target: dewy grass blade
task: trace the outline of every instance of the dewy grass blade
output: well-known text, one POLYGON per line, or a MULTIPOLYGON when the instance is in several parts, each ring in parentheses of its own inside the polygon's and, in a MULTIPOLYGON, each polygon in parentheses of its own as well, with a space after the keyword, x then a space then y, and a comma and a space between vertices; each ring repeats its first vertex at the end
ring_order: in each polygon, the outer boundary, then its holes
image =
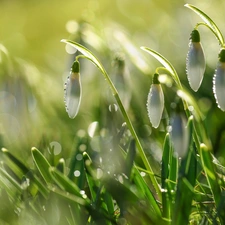
POLYGON ((138 169, 137 169, 135 165, 133 168, 133 181, 136 185, 138 189, 143 195, 144 197, 145 195, 148 200, 148 201, 152 206, 157 216, 161 217, 161 211, 158 205, 156 200, 153 195, 144 179, 141 175, 138 169))
MULTIPOLYGON (((70 193, 79 197, 82 197, 81 191, 78 186, 67 177, 55 168, 54 167, 50 167, 49 171, 53 179, 58 186, 65 191, 70 193)), ((90 201, 88 200, 90 199, 86 198, 87 201, 90 201)))
POLYGON ((215 170, 216 169, 214 164, 213 163, 213 159, 211 153, 205 144, 201 144, 200 147, 200 156, 202 163, 203 169, 205 173, 207 179, 210 186, 216 206, 219 207, 221 195, 221 191, 219 183, 219 178, 218 178, 216 173, 215 170))
POLYGON ((22 188, 18 182, 8 173, 6 171, 0 167, 0 172, 6 179, 7 177, 7 181, 8 179, 12 185, 20 192, 22 192, 22 188))
POLYGON ((41 152, 37 149, 33 147, 31 150, 32 155, 33 159, 34 162, 36 166, 43 178, 46 182, 47 184, 52 182, 52 178, 49 172, 49 169, 51 166, 47 160, 41 152))
POLYGON ((55 187, 52 187, 51 190, 53 192, 59 196, 65 199, 66 200, 71 201, 69 202, 77 203, 81 205, 86 206, 90 204, 84 199, 75 195, 69 193, 61 190, 55 187))
POLYGON ((117 90, 114 85, 108 74, 102 65, 99 61, 93 54, 92 52, 83 46, 75 42, 68 40, 63 39, 62 42, 69 44, 78 50, 88 59, 95 65, 99 68, 103 75, 110 88, 115 99, 120 109, 128 128, 130 131, 135 140, 139 153, 146 168, 149 172, 148 174, 149 174, 151 181, 159 197, 160 200, 161 198, 161 192, 160 187, 154 175, 153 171, 140 142, 140 141, 136 133, 128 115, 125 109, 117 90))
POLYGON ((13 162, 17 167, 19 169, 20 169, 23 174, 24 174, 28 173, 29 169, 23 164, 25 163, 23 163, 19 160, 6 149, 4 148, 2 148, 2 151, 3 155, 13 162))
POLYGON ((225 45, 224 44, 224 38, 221 32, 217 26, 210 17, 206 15, 206 14, 196 7, 190 4, 185 4, 184 6, 192 10, 193 11, 202 18, 205 23, 210 27, 216 36, 219 41, 221 46, 225 45))
POLYGON ((161 177, 162 195, 162 216, 167 219, 170 219, 171 215, 171 200, 169 197, 170 194, 169 193, 170 189, 168 185, 169 184, 167 180, 169 178, 170 168, 171 167, 170 162, 170 155, 173 154, 170 139, 169 133, 167 133, 164 141, 163 152, 162 160, 161 173, 161 177))
POLYGON ((66 170, 65 166, 66 167, 64 158, 61 158, 58 163, 56 168, 63 174, 65 174, 65 168, 66 170))
POLYGON ((31 171, 18 159, 6 149, 2 147, 2 151, 6 159, 7 157, 8 161, 6 161, 7 164, 13 171, 17 176, 21 177, 21 174, 26 176, 31 182, 31 190, 33 185, 37 188, 40 193, 46 198, 47 198, 48 192, 48 190, 34 173, 31 171))

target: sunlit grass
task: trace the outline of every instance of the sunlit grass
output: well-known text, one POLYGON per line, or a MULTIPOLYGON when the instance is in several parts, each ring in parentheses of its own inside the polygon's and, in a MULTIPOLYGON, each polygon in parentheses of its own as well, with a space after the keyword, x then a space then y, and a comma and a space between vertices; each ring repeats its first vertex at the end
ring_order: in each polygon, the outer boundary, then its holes
MULTIPOLYGON (((44 42, 31 44, 33 38, 38 36, 38 30, 31 31, 23 45, 15 49, 9 46, 8 34, 4 34, 5 41, 0 47, 0 73, 1 77, 0 102, 0 143, 1 147, 0 158, 0 224, 107 224, 224 224, 224 172, 224 158, 223 114, 217 107, 211 88, 203 87, 209 79, 204 80, 196 94, 192 91, 184 74, 186 52, 179 51, 180 60, 173 56, 169 62, 168 57, 176 52, 177 43, 169 37, 165 43, 156 39, 156 34, 152 35, 154 49, 171 49, 165 57, 151 48, 139 46, 149 46, 147 39, 151 33, 143 20, 146 16, 136 21, 136 15, 128 20, 134 22, 134 26, 141 24, 139 33, 128 32, 129 26, 125 28, 115 23, 98 23, 97 13, 104 9, 104 4, 95 5, 96 1, 90 1, 86 6, 84 2, 78 7, 88 7, 82 12, 94 20, 80 22, 70 18, 70 11, 59 16, 61 33, 53 26, 53 39, 47 37, 44 42), (80 61, 80 74, 82 89, 82 97, 74 119, 69 118, 64 106, 64 84, 75 59, 80 61), (164 96, 160 106, 163 110, 158 119, 156 129, 151 124, 151 113, 149 121, 146 104, 154 72, 160 75, 156 83, 161 85, 164 96), (65 41, 76 48, 72 51, 64 48, 66 44, 58 42, 64 34, 72 39, 65 41), (157 68, 158 62, 149 56, 146 52, 155 57, 161 64, 157 68), (32 48, 35 56, 28 57, 32 48), (18 55, 13 54, 18 49, 18 55), (65 56, 65 51, 71 54, 65 56), (52 50, 55 54, 50 56, 52 50), (55 45, 59 46, 53 50, 55 45)), ((40 9, 48 11, 48 3, 43 1, 36 9, 29 5, 31 15, 40 9)), ((121 16, 128 19, 126 1, 119 6, 116 0, 117 8, 123 12, 121 16)), ((164 10, 170 5, 159 3, 148 3, 164 10)), ((184 36, 182 49, 187 49, 189 36, 184 36)), ((40 25, 45 20, 44 16, 37 19, 37 29, 42 29, 40 25)), ((25 30, 35 22, 35 18, 29 22, 25 22, 25 30)), ((216 36, 223 37, 218 30, 211 29, 216 36)), ((58 9, 61 3, 56 2, 51 10, 58 9)), ((172 18, 166 25, 176 27, 172 18)), ((48 29, 50 21, 43 25, 43 30, 48 29)), ((146 11, 147 6, 141 5, 142 14, 146 11)), ((210 69, 206 68, 207 75, 212 77, 210 69)), ((71 10, 69 2, 64 7, 71 10)), ((134 10, 134 6, 129 5, 129 11, 134 10)), ((22 3, 11 10, 22 7, 22 3)), ((4 7, 10 7, 4 2, 4 7)), ((70 91, 65 98, 70 97, 70 91)), ((151 24, 153 28, 156 21, 151 24)), ((211 20, 208 26, 212 26, 211 20)), ((150 101, 148 107, 152 107, 150 101)))

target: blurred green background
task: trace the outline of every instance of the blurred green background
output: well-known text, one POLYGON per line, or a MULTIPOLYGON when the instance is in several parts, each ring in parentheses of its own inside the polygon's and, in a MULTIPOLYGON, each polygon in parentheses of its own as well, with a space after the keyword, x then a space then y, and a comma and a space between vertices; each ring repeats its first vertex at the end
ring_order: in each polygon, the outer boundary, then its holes
MULTIPOLYGON (((64 107, 64 84, 74 57, 66 52, 64 44, 59 41, 66 38, 78 41, 90 48, 100 59, 110 74, 116 73, 113 64, 113 57, 118 52, 123 53, 129 74, 129 89, 131 96, 129 114, 139 135, 144 139, 152 140, 155 136, 159 142, 164 135, 165 126, 157 131, 151 128, 145 107, 147 96, 151 82, 150 76, 159 63, 141 50, 139 46, 147 46, 159 52, 172 62, 179 74, 184 85, 189 88, 185 73, 185 64, 188 48, 189 36, 196 23, 202 21, 199 17, 183 6, 187 3, 194 4, 209 15, 224 32, 224 14, 225 2, 221 0, 189 1, 173 0, 169 1, 137 0, 128 0, 102 1, 93 0, 75 1, 43 0, 35 1, 0 0, 0 7, 0 82, 0 120, 1 146, 7 147, 21 157, 29 158, 31 146, 35 146, 43 150, 53 145, 58 148, 59 156, 68 156, 74 145, 74 137, 81 131, 87 131, 89 124, 97 120, 101 128, 111 126, 106 122, 107 118, 116 117, 115 127, 119 129, 123 121, 118 111, 108 115, 108 107, 114 103, 99 71, 86 61, 81 60, 81 73, 83 89, 83 95, 79 115, 73 120, 69 119, 64 107)), ((208 65, 205 78, 201 88, 195 95, 206 116, 205 123, 213 143, 218 151, 223 148, 224 138, 224 115, 217 109, 212 110, 211 106, 215 106, 215 101, 212 94, 212 76, 217 60, 219 46, 213 35, 204 27, 200 27, 200 31, 208 65)), ((167 88, 167 98, 172 100, 174 93, 167 88)), ((157 149, 155 143, 152 148, 157 149)))

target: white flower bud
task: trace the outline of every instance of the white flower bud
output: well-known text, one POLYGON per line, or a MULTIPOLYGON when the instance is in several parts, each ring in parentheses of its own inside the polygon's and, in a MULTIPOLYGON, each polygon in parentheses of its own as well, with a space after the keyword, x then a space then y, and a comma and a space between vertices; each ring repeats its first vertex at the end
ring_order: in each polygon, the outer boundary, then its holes
POLYGON ((183 158, 187 154, 189 138, 189 133, 185 123, 187 123, 185 118, 182 114, 176 113, 175 113, 172 118, 171 121, 172 130, 171 131, 171 138, 174 149, 174 152, 175 156, 183 158))
POLYGON ((73 65, 70 73, 65 84, 65 90, 64 88, 65 94, 65 104, 66 110, 70 118, 74 118, 77 114, 78 113, 81 101, 82 91, 81 83, 80 79, 79 66, 79 62, 77 61, 75 61, 73 65))
POLYGON ((189 46, 189 51, 187 55, 187 59, 186 70, 189 83, 191 87, 194 91, 197 91, 199 88, 202 82, 206 66, 205 58, 204 53, 202 46, 200 42, 200 36, 197 30, 193 30, 192 34, 191 35, 189 46))
POLYGON ((150 91, 148 95, 147 106, 148 115, 153 127, 156 128, 159 126, 163 111, 164 107, 164 96, 162 88, 158 80, 158 74, 155 74, 153 79, 153 83, 151 86, 150 91))
POLYGON ((215 73, 213 80, 213 90, 216 101, 219 108, 223 111, 225 111, 225 49, 222 49, 219 54, 219 61, 216 68, 215 73))

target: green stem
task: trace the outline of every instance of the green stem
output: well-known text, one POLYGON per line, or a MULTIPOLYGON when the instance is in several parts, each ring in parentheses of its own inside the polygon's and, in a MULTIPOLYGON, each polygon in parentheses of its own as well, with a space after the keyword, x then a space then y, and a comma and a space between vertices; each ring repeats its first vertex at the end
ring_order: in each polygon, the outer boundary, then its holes
POLYGON ((224 47, 225 46, 225 42, 224 44, 223 39, 219 38, 218 33, 217 35, 217 31, 216 33, 215 30, 207 24, 202 22, 200 22, 196 24, 195 29, 196 29, 201 25, 206 26, 209 30, 210 28, 210 30, 215 36, 218 40, 220 45, 222 46, 220 47, 224 47))
POLYGON ((154 175, 153 171, 149 162, 143 149, 139 139, 136 133, 128 115, 123 105, 117 90, 111 80, 106 71, 104 71, 104 74, 103 74, 111 89, 114 97, 115 98, 119 108, 129 129, 131 133, 135 140, 137 148, 138 148, 139 152, 139 153, 146 168, 149 172, 149 174, 148 172, 151 181, 161 201, 161 191, 158 183, 154 175))

